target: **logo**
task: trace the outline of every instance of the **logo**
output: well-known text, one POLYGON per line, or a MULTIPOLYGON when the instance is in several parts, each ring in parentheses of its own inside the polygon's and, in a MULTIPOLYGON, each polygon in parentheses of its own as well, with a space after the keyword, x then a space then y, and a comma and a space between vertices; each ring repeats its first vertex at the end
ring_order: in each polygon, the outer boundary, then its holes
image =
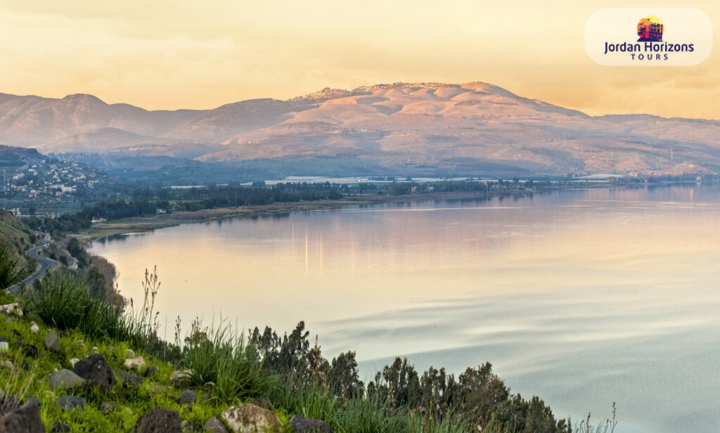
POLYGON ((637 25, 637 33, 639 37, 638 42, 643 42, 647 41, 654 42, 660 42, 662 39, 664 29, 662 21, 658 18, 650 15, 642 18, 637 25))
POLYGON ((596 11, 587 21, 585 32, 585 45, 588 55, 597 63, 607 66, 689 66, 698 64, 707 58, 712 48, 713 39, 711 22, 704 13, 696 9, 686 8, 653 8, 649 9, 629 8, 608 8, 596 11), (634 34, 630 29, 635 28, 634 34), (638 22, 638 16, 642 17, 638 22))

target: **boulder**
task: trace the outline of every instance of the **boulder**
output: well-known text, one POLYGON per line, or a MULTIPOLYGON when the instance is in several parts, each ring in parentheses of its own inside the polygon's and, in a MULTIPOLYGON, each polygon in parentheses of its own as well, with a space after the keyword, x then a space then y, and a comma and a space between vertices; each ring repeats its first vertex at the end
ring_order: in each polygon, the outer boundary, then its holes
POLYGON ((137 420, 135 431, 139 433, 182 433, 182 426, 179 414, 177 412, 166 409, 154 409, 137 420))
POLYGON ((294 416, 291 420, 290 424, 292 433, 335 433, 332 427, 324 421, 315 419, 300 417, 302 416, 294 416))
POLYGON ((197 399, 197 395, 195 391, 191 390, 184 390, 179 396, 177 402, 182 405, 186 405, 191 406, 195 403, 197 399))
POLYGON ((63 369, 56 372, 50 377, 49 382, 49 386, 51 390, 72 388, 82 386, 86 381, 82 378, 73 372, 67 369, 63 369))
POLYGON ((63 411, 71 411, 76 408, 80 408, 81 411, 84 410, 85 403, 85 399, 73 396, 66 395, 59 397, 58 402, 63 411))
POLYGON ((42 422, 39 406, 33 402, 29 402, 9 412, 0 417, 0 433, 45 433, 45 428, 42 422))
POLYGON ((136 369, 138 370, 145 366, 145 362, 143 357, 138 357, 136 358, 129 358, 125 360, 124 365, 126 368, 131 370, 136 369))
POLYGON ((280 432, 283 427, 278 417, 271 411, 252 404, 246 404, 238 407, 231 407, 222 413, 222 418, 233 433, 238 433, 280 432))
POLYGON ((207 432, 214 433, 228 433, 228 432, 224 425, 218 418, 213 416, 206 421, 203 426, 203 430, 207 432))
POLYGON ((100 391, 104 394, 111 390, 116 385, 115 376, 112 370, 104 358, 100 355, 95 354, 74 364, 74 373, 87 381, 87 385, 93 387, 98 387, 100 391))
POLYGON ((47 350, 57 353, 61 353, 61 346, 59 341, 58 336, 54 330, 49 331, 44 340, 44 343, 47 350))
POLYGON ((10 315, 14 315, 19 317, 23 316, 23 311, 19 303, 13 303, 11 304, 1 305, 0 308, 0 313, 2 313, 10 315))

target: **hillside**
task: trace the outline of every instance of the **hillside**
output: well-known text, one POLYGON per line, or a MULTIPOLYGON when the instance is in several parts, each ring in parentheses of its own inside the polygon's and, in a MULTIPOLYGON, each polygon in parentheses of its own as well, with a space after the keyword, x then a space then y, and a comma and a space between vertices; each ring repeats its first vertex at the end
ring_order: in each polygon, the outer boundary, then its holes
POLYGON ((593 117, 574 110, 523 97, 491 84, 477 82, 464 84, 400 83, 360 87, 354 90, 328 89, 288 100, 259 99, 227 104, 212 110, 149 111, 123 104, 107 104, 90 95, 74 95, 61 99, 0 95, 0 141, 39 149, 44 152, 103 154, 113 156, 164 156, 208 162, 248 162, 281 166, 284 174, 330 173, 365 174, 384 172, 415 174, 560 174, 584 172, 595 173, 720 173, 720 122, 639 115, 593 117))
POLYGON ((22 275, 26 275, 34 270, 28 268, 28 260, 24 255, 25 251, 37 244, 37 239, 28 228, 23 225, 13 214, 7 211, 0 210, 0 246, 8 246, 13 256, 17 261, 18 265, 25 270, 22 275))

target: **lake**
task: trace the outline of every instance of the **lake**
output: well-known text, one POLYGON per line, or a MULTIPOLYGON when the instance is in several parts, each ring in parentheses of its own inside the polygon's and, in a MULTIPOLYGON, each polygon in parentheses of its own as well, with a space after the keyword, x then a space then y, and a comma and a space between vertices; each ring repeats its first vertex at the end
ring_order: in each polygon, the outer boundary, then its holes
POLYGON ((161 313, 161 335, 172 341, 175 318, 180 315, 186 332, 195 316, 203 317, 206 324, 223 318, 245 329, 257 326, 289 331, 302 319, 328 356, 355 349, 366 380, 395 356, 406 356, 422 371, 431 365, 455 372, 489 361, 511 389, 527 398, 536 393, 545 400, 557 416, 578 419, 592 411, 595 421, 609 415, 613 401, 618 404, 619 432, 717 431, 720 419, 720 186, 692 186, 631 189, 593 189, 467 201, 418 201, 293 214, 279 218, 241 219, 186 225, 96 241, 91 250, 117 265, 121 293, 141 301, 144 270, 156 265, 162 284, 156 304, 161 313))

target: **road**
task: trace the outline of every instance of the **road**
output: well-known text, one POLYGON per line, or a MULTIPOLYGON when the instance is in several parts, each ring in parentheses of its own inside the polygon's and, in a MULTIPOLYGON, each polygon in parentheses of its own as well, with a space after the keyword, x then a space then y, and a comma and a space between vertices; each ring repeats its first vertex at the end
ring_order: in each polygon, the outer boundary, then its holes
POLYGON ((58 265, 56 261, 40 255, 38 253, 44 250, 50 242, 49 240, 44 240, 42 245, 31 249, 26 252, 26 255, 31 258, 36 260, 40 266, 33 274, 24 280, 21 284, 17 284, 9 288, 8 291, 14 295, 16 295, 22 286, 30 286, 37 280, 42 278, 50 271, 58 265))

